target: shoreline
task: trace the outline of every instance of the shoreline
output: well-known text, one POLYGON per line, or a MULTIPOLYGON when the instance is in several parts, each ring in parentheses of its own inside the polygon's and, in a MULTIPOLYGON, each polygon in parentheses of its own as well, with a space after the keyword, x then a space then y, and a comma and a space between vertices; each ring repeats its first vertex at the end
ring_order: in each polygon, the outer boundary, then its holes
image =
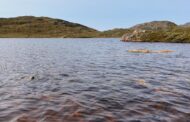
POLYGON ((99 37, 85 38, 80 37, 74 38, 76 37, 70 38, 72 37, 68 38, 54 37, 17 37, 19 38, 15 37, 2 37, 4 38, 0 37, 0 41, 2 39, 118 39, 118 41, 126 43, 168 43, 172 44, 170 43, 175 44, 175 43, 178 44, 190 44, 190 42, 172 42, 158 41, 124 41, 120 39, 122 38, 113 37, 109 37, 103 38, 105 37, 99 37))

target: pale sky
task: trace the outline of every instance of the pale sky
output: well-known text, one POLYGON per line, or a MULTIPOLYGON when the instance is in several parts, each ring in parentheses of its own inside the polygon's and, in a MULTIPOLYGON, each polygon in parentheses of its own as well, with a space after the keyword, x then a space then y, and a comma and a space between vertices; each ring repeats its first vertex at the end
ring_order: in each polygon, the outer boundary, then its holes
POLYGON ((178 24, 182 24, 190 21, 190 0, 0 0, 0 17, 12 17, 29 15, 38 16, 44 16, 63 19, 69 21, 79 23, 100 30, 104 30, 116 28, 127 28, 139 23, 151 21, 156 20, 167 20, 175 22, 178 24))

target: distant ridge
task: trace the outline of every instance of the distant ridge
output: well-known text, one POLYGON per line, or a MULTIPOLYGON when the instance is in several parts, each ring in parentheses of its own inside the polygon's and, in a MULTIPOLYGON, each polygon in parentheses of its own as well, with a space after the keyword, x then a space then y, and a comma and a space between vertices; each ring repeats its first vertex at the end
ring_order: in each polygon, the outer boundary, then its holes
POLYGON ((187 23, 186 23, 180 26, 185 27, 190 27, 190 22, 189 22, 187 23))
POLYGON ((25 16, 18 16, 20 17, 10 18, 0 18, 0 37, 64 37, 66 38, 70 37, 74 38, 81 37, 85 38, 88 37, 94 37, 97 32, 98 34, 98 31, 94 29, 88 27, 77 23, 74 23, 59 19, 55 19, 47 17, 43 17, 25 16))

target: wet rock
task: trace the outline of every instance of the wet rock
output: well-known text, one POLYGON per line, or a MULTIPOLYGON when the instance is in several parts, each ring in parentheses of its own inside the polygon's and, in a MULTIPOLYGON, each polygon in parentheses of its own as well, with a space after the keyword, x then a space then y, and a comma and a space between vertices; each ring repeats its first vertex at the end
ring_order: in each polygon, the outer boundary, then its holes
POLYGON ((147 83, 146 85, 145 80, 141 79, 139 80, 137 80, 137 82, 138 84, 143 86, 147 86, 147 83))
POLYGON ((175 51, 169 50, 160 50, 158 51, 153 51, 156 53, 170 53, 175 51))
POLYGON ((29 79, 34 80, 36 78, 33 76, 29 79))
POLYGON ((20 80, 31 80, 29 81, 34 80, 37 78, 33 75, 32 76, 24 75, 26 76, 22 76, 17 79, 20 80))
POLYGON ((139 49, 135 50, 128 50, 128 52, 135 53, 152 53, 152 51, 151 50, 143 49, 139 49))
POLYGON ((132 87, 138 89, 145 89, 149 88, 149 84, 147 83, 146 82, 146 81, 142 79, 137 79, 139 80, 135 80, 132 84, 132 87))

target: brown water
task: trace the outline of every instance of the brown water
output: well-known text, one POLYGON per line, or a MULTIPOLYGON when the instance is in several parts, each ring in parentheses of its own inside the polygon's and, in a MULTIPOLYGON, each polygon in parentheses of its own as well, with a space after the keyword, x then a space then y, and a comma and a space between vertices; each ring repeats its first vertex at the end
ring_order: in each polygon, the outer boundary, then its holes
POLYGON ((190 44, 145 43, 128 43, 120 42, 119 39, 0 39, 0 118, 0 122, 190 122, 190 44), (154 50, 165 49, 174 50, 174 53, 160 54, 138 54, 126 52, 127 50, 145 48, 154 50))

